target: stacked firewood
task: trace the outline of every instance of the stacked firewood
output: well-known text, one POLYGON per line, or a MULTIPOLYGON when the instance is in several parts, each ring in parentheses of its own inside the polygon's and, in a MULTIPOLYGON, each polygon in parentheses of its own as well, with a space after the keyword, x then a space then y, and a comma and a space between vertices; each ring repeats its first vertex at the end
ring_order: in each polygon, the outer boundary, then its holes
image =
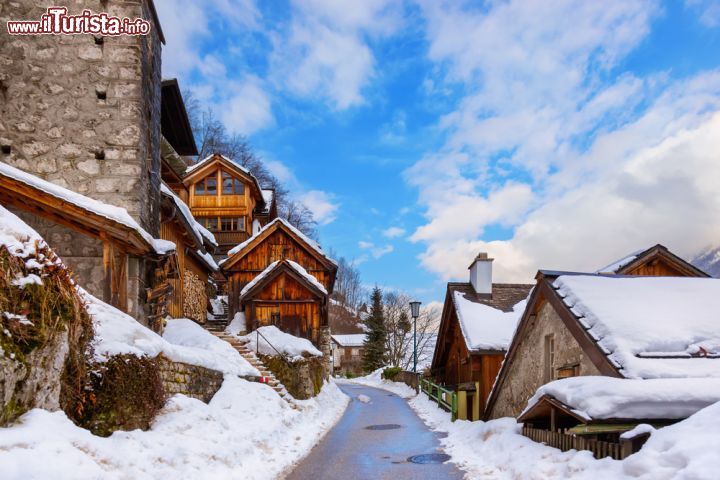
POLYGON ((207 296, 205 283, 193 272, 186 270, 184 273, 184 303, 183 308, 184 316, 193 320, 203 325, 206 320, 207 304, 208 300, 207 296))

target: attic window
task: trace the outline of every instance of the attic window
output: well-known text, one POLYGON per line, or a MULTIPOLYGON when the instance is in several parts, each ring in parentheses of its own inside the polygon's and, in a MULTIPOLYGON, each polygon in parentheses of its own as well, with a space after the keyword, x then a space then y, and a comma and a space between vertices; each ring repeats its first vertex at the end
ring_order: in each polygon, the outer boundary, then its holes
POLYGON ((235 178, 228 173, 223 171, 222 174, 222 195, 244 195, 244 183, 239 180, 240 179, 235 178))
POLYGON ((217 178, 215 174, 213 174, 199 181, 195 186, 195 195, 201 196, 205 195, 209 196, 213 196, 217 194, 217 178))

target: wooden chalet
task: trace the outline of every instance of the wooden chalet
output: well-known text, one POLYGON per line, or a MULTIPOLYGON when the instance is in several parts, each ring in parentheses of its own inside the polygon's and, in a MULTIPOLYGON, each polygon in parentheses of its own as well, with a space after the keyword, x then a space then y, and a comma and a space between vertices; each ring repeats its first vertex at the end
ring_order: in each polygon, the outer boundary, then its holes
POLYGON ((184 199, 189 206, 194 217, 207 229, 214 234, 219 246, 218 252, 224 254, 234 246, 245 241, 277 215, 273 190, 262 189, 255 177, 246 169, 221 154, 213 154, 186 169, 182 181, 187 191, 188 198, 184 199))
POLYGON ((709 277, 709 275, 693 265, 673 253, 666 247, 660 244, 656 244, 655 246, 634 252, 598 270, 596 273, 605 274, 630 275, 657 276, 696 277, 709 277))
POLYGON ((227 289, 230 318, 237 312, 244 312, 247 328, 252 331, 261 326, 274 325, 285 332, 311 340, 315 344, 326 349, 329 355, 328 306, 329 294, 333 290, 337 269, 335 262, 326 255, 317 243, 303 234, 284 219, 276 218, 247 240, 229 251, 228 258, 220 264, 228 279, 227 289))
POLYGON ((362 358, 366 336, 365 332, 360 334, 331 334, 333 358, 333 373, 338 374, 344 374, 361 375, 363 371, 362 358))
POLYGON ((513 330, 521 312, 514 311, 514 307, 526 299, 533 285, 529 284, 514 284, 492 283, 491 278, 492 259, 487 258, 487 254, 480 254, 469 267, 472 281, 463 283, 448 283, 443 310, 430 372, 435 381, 447 388, 465 391, 472 396, 467 405, 475 405, 474 412, 460 412, 460 418, 478 419, 499 370, 513 330))
MULTIPOLYGON (((171 297, 173 290, 171 282, 178 276, 177 264, 173 245, 154 239, 131 218, 125 209, 103 203, 44 180, 0 162, 0 202, 22 215, 31 215, 35 219, 34 223, 45 222, 65 227, 94 241, 102 252, 96 261, 103 274, 99 283, 93 274, 97 269, 90 270, 87 278, 78 273, 78 283, 95 296, 125 312, 133 314, 142 309, 147 312, 146 319, 151 326, 159 328, 158 320, 164 317, 166 304, 171 297), (145 276, 138 278, 137 259, 153 267, 145 270, 145 276)), ((74 270, 74 258, 62 258, 74 270)), ((53 247, 53 239, 50 235, 46 240, 53 247)))

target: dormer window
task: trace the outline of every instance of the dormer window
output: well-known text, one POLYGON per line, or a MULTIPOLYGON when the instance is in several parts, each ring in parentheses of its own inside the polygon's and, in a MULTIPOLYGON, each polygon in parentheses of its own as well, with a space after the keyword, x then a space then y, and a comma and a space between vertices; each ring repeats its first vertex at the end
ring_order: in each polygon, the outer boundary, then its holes
POLYGON ((245 186, 243 182, 228 173, 223 171, 222 174, 222 195, 244 195, 245 186))
POLYGON ((215 174, 213 174, 199 181, 195 186, 195 195, 206 195, 213 196, 217 194, 217 178, 215 174))

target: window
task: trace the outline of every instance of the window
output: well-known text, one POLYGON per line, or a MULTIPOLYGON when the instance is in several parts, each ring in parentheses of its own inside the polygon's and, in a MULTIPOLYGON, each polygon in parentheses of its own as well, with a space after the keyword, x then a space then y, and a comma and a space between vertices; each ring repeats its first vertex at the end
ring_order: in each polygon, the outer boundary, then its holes
POLYGON ((556 378, 560 379, 565 378, 577 376, 579 375, 579 364, 573 365, 568 365, 558 368, 557 371, 556 378))
POLYGON ((244 185, 239 179, 232 177, 229 173, 222 171, 222 191, 223 195, 244 195, 244 185))
POLYGON ((544 343, 544 359, 545 381, 548 382, 553 380, 554 374, 554 370, 553 366, 555 358, 555 353, 554 334, 550 334, 545 336, 544 343))
POLYGON ((206 195, 209 196, 213 196, 217 194, 217 179, 216 174, 212 174, 195 184, 195 195, 202 196, 206 195))
POLYGON ((220 231, 245 231, 245 217, 220 217, 220 231))

